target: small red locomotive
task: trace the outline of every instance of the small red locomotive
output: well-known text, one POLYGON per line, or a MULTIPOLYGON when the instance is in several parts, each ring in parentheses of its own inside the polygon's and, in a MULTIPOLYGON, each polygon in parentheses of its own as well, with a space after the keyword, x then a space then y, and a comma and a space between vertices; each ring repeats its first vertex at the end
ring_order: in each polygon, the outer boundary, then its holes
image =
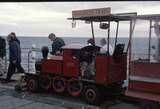
MULTIPOLYGON (((115 51, 114 54, 115 57, 111 56, 107 56, 99 53, 100 47, 96 46, 81 44, 70 44, 68 45, 67 45, 62 48, 63 52, 62 55, 57 55, 53 56, 49 59, 45 58, 41 60, 42 61, 36 63, 36 69, 37 73, 35 74, 26 74, 28 77, 28 89, 33 92, 37 90, 39 88, 38 87, 43 89, 48 90, 51 88, 56 92, 59 93, 63 93, 67 91, 71 96, 80 96, 80 95, 84 96, 87 101, 92 104, 98 102, 102 90, 104 91, 103 89, 107 90, 107 88, 116 88, 114 87, 120 88, 123 82, 126 78, 126 53, 122 52, 118 51, 120 52, 115 51), (118 58, 115 56, 119 56, 118 58), (84 64, 86 64, 85 66, 84 68, 84 64), (111 65, 108 67, 106 66, 111 65)), ((122 47, 123 50, 124 45, 119 45, 116 47, 122 47)))
MULTIPOLYGON (((83 96, 87 102, 88 102, 92 104, 98 103, 100 98, 103 93, 111 92, 117 92, 121 91, 122 87, 123 81, 126 80, 127 64, 127 51, 124 50, 125 46, 125 44, 121 43, 117 43, 117 36, 116 39, 113 55, 109 55, 109 53, 101 54, 100 51, 100 47, 96 45, 95 46, 95 41, 93 29, 93 22, 91 22, 92 34, 94 43, 92 44, 94 45, 80 44, 69 44, 62 47, 62 52, 59 54, 51 56, 53 57, 47 58, 48 49, 44 49, 42 54, 44 58, 39 61, 36 62, 36 73, 27 73, 25 74, 27 78, 27 86, 28 90, 34 92, 40 88, 46 90, 52 90, 57 93, 63 93, 67 92, 68 93, 72 96, 83 96)), ((94 12, 92 17, 88 19, 88 18, 84 20, 89 21, 108 21, 108 19, 102 19, 94 15, 99 13, 95 12, 94 12)), ((100 28, 103 29, 109 30, 108 27, 109 29, 109 24, 105 23, 100 23, 100 28)), ((110 8, 106 8, 108 9, 102 9, 98 10, 106 13, 108 17, 110 8)), ((109 42, 109 31, 108 32, 108 44, 109 42)))

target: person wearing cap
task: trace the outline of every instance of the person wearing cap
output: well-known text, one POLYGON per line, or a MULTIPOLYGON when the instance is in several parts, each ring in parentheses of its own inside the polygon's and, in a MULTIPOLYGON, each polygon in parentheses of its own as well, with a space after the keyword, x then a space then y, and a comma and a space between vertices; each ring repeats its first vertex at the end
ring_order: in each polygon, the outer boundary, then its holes
POLYGON ((52 50, 51 54, 54 55, 58 52, 61 52, 61 47, 65 45, 65 43, 63 39, 58 37, 55 37, 57 36, 53 33, 50 33, 48 37, 53 43, 52 44, 52 50))
POLYGON ((95 39, 91 38, 87 40, 87 44, 90 45, 94 45, 94 40, 95 39))
POLYGON ((21 52, 20 43, 16 38, 15 32, 13 35, 13 32, 9 34, 7 38, 7 39, 9 46, 9 64, 7 76, 5 80, 4 82, 3 80, 3 83, 7 83, 11 81, 10 80, 12 76, 15 72, 16 68, 20 73, 24 73, 25 72, 22 66, 21 65, 21 52))
POLYGON ((108 46, 107 42, 105 38, 102 38, 100 41, 101 46, 102 46, 100 50, 100 53, 104 54, 108 53, 106 54, 110 53, 108 54, 111 55, 113 54, 113 49, 110 43, 109 46, 109 53, 108 50, 108 46))

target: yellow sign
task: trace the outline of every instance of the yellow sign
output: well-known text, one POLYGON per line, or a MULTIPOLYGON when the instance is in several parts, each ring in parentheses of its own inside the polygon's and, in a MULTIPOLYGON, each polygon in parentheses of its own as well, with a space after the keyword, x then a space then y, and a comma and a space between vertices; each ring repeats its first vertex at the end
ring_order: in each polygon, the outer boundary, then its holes
POLYGON ((76 18, 87 17, 100 16, 106 16, 111 14, 111 8, 107 7, 109 8, 102 8, 94 9, 82 10, 78 10, 72 11, 72 18, 76 18))

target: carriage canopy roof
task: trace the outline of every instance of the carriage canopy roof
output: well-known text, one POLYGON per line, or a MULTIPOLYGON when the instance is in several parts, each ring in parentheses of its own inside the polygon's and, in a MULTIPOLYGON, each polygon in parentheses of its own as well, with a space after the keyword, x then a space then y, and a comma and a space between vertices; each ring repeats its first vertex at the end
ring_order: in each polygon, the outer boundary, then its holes
POLYGON ((160 19, 160 14, 155 14, 141 15, 137 15, 137 12, 126 13, 122 13, 112 14, 111 12, 111 8, 97 8, 99 9, 94 9, 82 10, 78 10, 72 11, 72 18, 67 18, 70 20, 80 20, 89 21, 98 22, 113 21, 129 21, 133 19, 151 20, 153 20, 160 19))

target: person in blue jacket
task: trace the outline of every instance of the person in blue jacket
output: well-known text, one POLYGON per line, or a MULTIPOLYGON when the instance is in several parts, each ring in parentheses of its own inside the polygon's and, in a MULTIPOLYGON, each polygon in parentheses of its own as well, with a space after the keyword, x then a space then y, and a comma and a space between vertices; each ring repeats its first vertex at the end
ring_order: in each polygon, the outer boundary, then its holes
POLYGON ((61 47, 65 45, 65 43, 63 39, 59 37, 55 37, 57 36, 53 33, 50 33, 48 37, 53 43, 52 44, 52 52, 49 52, 53 55, 54 55, 58 52, 61 52, 61 47))
POLYGON ((9 64, 7 76, 4 82, 5 83, 10 82, 10 80, 12 76, 15 72, 15 71, 17 67, 17 70, 22 73, 23 73, 25 72, 22 66, 21 65, 21 50, 19 41, 17 41, 16 36, 16 35, 11 33, 11 34, 8 35, 7 39, 9 46, 9 64))

